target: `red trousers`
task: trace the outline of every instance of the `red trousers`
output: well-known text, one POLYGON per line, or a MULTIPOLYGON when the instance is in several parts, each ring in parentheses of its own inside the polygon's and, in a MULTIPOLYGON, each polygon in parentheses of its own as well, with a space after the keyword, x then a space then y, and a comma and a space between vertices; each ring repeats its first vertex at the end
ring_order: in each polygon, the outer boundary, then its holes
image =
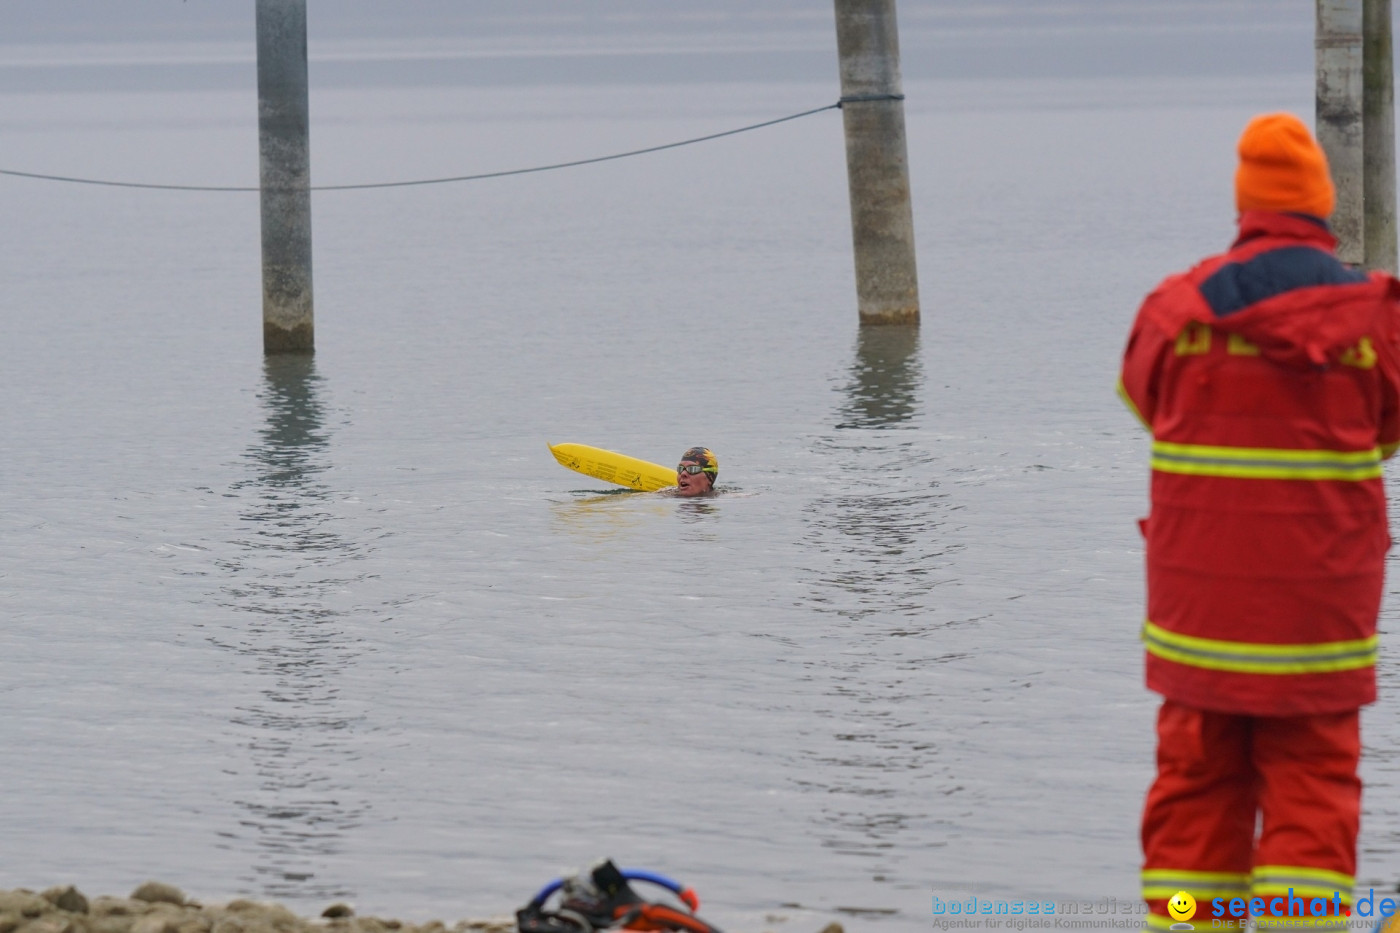
POLYGON ((1244 921, 1252 912, 1263 929, 1271 917, 1315 917, 1323 900, 1329 916, 1350 905, 1355 872, 1361 784, 1356 772, 1360 754, 1359 711, 1287 717, 1248 716, 1199 710, 1166 700, 1158 714, 1158 775, 1148 794, 1142 822, 1143 896, 1150 909, 1148 929, 1165 931, 1172 922, 1165 903, 1180 889, 1189 892, 1196 901, 1195 925, 1215 919, 1244 921), (1236 898, 1242 900, 1246 917, 1229 909, 1236 898))

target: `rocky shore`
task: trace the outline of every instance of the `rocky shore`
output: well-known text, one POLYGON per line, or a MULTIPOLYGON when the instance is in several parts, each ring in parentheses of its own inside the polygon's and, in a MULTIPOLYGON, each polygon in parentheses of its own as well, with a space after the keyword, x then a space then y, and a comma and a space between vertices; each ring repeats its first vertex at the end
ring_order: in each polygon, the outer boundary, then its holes
MULTIPOLYGON (((514 916, 459 921, 450 926, 438 921, 416 924, 370 916, 357 916, 347 904, 331 904, 318 919, 301 918, 279 904, 240 899, 208 906, 186 897, 179 888, 155 881, 144 883, 127 897, 100 896, 90 900, 73 886, 58 886, 37 893, 23 888, 0 892, 0 933, 514 933, 514 916)), ((830 923, 820 933, 844 933, 840 924, 830 923)))
POLYGON ((188 898, 177 887, 157 882, 146 882, 126 897, 99 896, 90 900, 73 886, 59 886, 37 893, 23 888, 0 892, 0 933, 509 933, 514 930, 514 916, 459 921, 450 927, 439 921, 415 924, 369 916, 357 916, 347 904, 331 904, 318 919, 301 918, 281 905, 240 899, 209 906, 188 898))

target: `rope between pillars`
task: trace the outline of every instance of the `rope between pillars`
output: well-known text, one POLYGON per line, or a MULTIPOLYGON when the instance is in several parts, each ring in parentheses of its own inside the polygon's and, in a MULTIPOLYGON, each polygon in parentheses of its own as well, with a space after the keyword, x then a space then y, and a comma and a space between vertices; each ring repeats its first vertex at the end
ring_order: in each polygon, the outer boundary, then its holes
MULTIPOLYGON (((779 124, 829 110, 842 108, 843 103, 868 98, 843 98, 836 103, 747 126, 666 144, 597 157, 547 165, 478 174, 416 180, 359 184, 312 186, 308 189, 285 189, 319 191, 352 190, 417 186, 470 181, 549 171, 621 159, 699 143, 779 124)), ((218 192, 255 192, 264 190, 258 187, 236 186, 199 186, 113 181, 0 169, 0 175, 82 184, 117 187, 164 190, 218 192)), ((895 97, 869 97, 872 100, 895 99, 895 97)))

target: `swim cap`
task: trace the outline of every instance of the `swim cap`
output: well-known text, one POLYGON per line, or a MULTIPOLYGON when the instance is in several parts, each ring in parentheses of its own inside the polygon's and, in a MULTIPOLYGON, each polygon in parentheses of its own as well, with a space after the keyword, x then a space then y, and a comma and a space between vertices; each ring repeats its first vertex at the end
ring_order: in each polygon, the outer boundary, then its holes
POLYGON ((701 465, 705 473, 709 474, 712 482, 717 478, 718 465, 716 457, 708 448, 697 446, 689 449, 682 455, 681 461, 692 461, 701 465))

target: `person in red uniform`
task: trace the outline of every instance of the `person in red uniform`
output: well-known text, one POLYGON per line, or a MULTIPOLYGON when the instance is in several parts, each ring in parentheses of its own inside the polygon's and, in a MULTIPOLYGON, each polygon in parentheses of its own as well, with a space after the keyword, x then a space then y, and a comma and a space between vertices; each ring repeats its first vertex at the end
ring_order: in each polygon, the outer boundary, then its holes
POLYGON ((1325 156, 1302 121, 1281 112, 1252 119, 1239 139, 1236 182, 1239 234, 1230 249, 1162 282, 1143 302, 1127 343, 1118 391, 1151 434, 1151 515, 1140 524, 1146 540, 1147 615, 1143 628, 1147 686, 1164 697, 1158 716, 1157 777, 1147 796, 1142 822, 1143 888, 1150 931, 1171 926, 1165 902, 1182 889, 1197 900, 1196 922, 1217 918, 1268 927, 1271 919, 1346 912, 1354 882, 1360 804, 1358 708, 1375 700, 1376 629, 1389 536, 1381 464, 1400 445, 1400 282, 1383 273, 1366 274, 1339 262, 1327 223, 1335 198, 1325 156))

